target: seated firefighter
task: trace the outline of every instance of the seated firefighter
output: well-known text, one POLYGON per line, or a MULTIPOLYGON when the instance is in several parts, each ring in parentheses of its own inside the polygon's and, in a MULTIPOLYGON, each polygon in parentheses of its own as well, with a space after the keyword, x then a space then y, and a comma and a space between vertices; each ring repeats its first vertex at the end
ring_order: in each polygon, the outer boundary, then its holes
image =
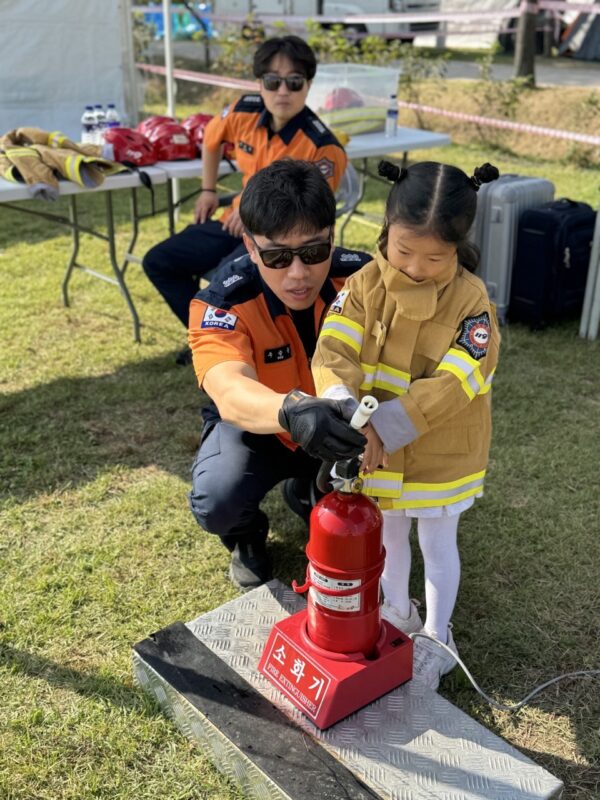
MULTIPOLYGON (((256 51, 253 64, 254 74, 259 81, 259 93, 245 95, 208 123, 204 133, 202 155, 203 165, 202 190, 195 208, 195 223, 151 249, 144 257, 143 266, 147 275, 177 317, 187 328, 190 302, 198 290, 200 277, 210 270, 246 252, 242 237, 243 227, 239 213, 239 194, 218 221, 211 218, 218 206, 216 186, 223 143, 230 142, 234 147, 234 157, 241 172, 244 186, 253 174, 273 161, 287 157, 315 162, 333 190, 337 189, 347 165, 346 153, 333 134, 305 104, 311 82, 316 72, 316 60, 312 49, 296 35, 266 40, 256 51)), ((177 363, 186 363, 190 360, 187 347, 177 359, 177 363)))
POLYGON ((250 179, 241 198, 240 212, 248 254, 219 268, 209 287, 198 293, 190 306, 189 339, 198 382, 212 400, 203 410, 204 426, 200 446, 193 466, 190 505, 198 524, 208 532, 218 535, 232 555, 230 569, 231 582, 245 590, 271 579, 271 562, 266 544, 270 521, 259 506, 267 492, 284 479, 284 499, 307 522, 314 497, 313 484, 321 462, 354 457, 363 451, 367 439, 348 424, 356 404, 315 398, 310 364, 323 318, 348 276, 372 259, 368 254, 334 247, 335 198, 325 178, 313 163, 282 159, 263 169, 250 179))

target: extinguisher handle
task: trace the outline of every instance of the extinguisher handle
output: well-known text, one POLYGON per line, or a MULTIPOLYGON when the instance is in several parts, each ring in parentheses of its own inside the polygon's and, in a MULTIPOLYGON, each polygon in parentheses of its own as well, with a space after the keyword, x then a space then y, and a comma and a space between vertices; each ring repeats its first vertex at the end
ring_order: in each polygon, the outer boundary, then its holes
MULTIPOLYGON (((354 412, 349 424, 353 428, 357 430, 365 426, 378 406, 378 400, 372 396, 367 395, 363 397, 359 405, 354 412)), ((316 478, 316 484, 319 491, 325 494, 329 493, 333 487, 331 481, 331 473, 336 462, 323 461, 316 478)), ((352 459, 349 461, 356 461, 352 459)))
POLYGON ((323 461, 317 474, 316 483, 318 489, 321 493, 326 494, 332 490, 331 477, 331 472, 335 463, 333 462, 323 461))
POLYGON ((359 429, 365 426, 368 422, 371 416, 378 409, 378 402, 375 397, 367 395, 361 400, 350 421, 350 426, 356 429, 359 429))

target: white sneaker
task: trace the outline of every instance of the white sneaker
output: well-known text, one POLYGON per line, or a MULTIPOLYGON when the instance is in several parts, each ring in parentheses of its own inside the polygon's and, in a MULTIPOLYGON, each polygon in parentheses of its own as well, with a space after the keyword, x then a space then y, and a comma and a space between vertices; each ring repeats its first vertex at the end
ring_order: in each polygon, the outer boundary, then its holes
MULTIPOLYGON (((437 690, 442 676, 450 672, 457 664, 454 658, 434 639, 428 639, 420 636, 413 639, 413 678, 420 680, 433 690, 437 690)), ((447 646, 453 653, 459 655, 452 634, 451 626, 449 624, 447 646)))
POLYGON ((384 599, 381 611, 383 618, 401 631, 407 635, 411 633, 417 632, 422 630, 423 624, 418 611, 419 602, 412 600, 410 602, 410 613, 408 617, 402 617, 397 609, 384 599))

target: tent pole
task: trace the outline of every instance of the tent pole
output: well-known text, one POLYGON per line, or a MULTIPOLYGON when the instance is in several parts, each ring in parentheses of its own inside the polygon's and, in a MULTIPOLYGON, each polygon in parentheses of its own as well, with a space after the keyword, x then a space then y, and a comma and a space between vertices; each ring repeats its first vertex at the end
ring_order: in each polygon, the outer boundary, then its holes
MULTIPOLYGON (((171 0, 163 0, 162 5, 163 10, 164 46, 164 52, 166 75, 167 113, 168 116, 175 118, 175 90, 173 74, 174 62, 173 63, 172 27, 171 0)), ((179 215, 179 208, 177 204, 180 195, 179 184, 179 180, 173 180, 173 201, 175 205, 175 220, 178 221, 179 215)))
POLYGON ((600 207, 597 215, 590 259, 583 307, 580 326, 580 336, 593 341, 597 338, 600 322, 600 207))

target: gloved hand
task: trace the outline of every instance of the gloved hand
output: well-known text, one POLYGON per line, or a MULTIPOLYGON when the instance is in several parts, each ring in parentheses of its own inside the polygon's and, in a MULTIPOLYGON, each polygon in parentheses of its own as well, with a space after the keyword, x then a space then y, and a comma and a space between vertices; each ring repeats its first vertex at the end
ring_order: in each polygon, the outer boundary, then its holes
POLYGON ((293 390, 286 395, 278 415, 280 425, 291 434, 292 440, 300 445, 309 456, 331 462, 354 457, 363 452, 367 439, 359 432, 350 427, 348 423, 356 406, 356 401, 351 398, 342 401, 318 398, 306 394, 298 390, 293 390))

